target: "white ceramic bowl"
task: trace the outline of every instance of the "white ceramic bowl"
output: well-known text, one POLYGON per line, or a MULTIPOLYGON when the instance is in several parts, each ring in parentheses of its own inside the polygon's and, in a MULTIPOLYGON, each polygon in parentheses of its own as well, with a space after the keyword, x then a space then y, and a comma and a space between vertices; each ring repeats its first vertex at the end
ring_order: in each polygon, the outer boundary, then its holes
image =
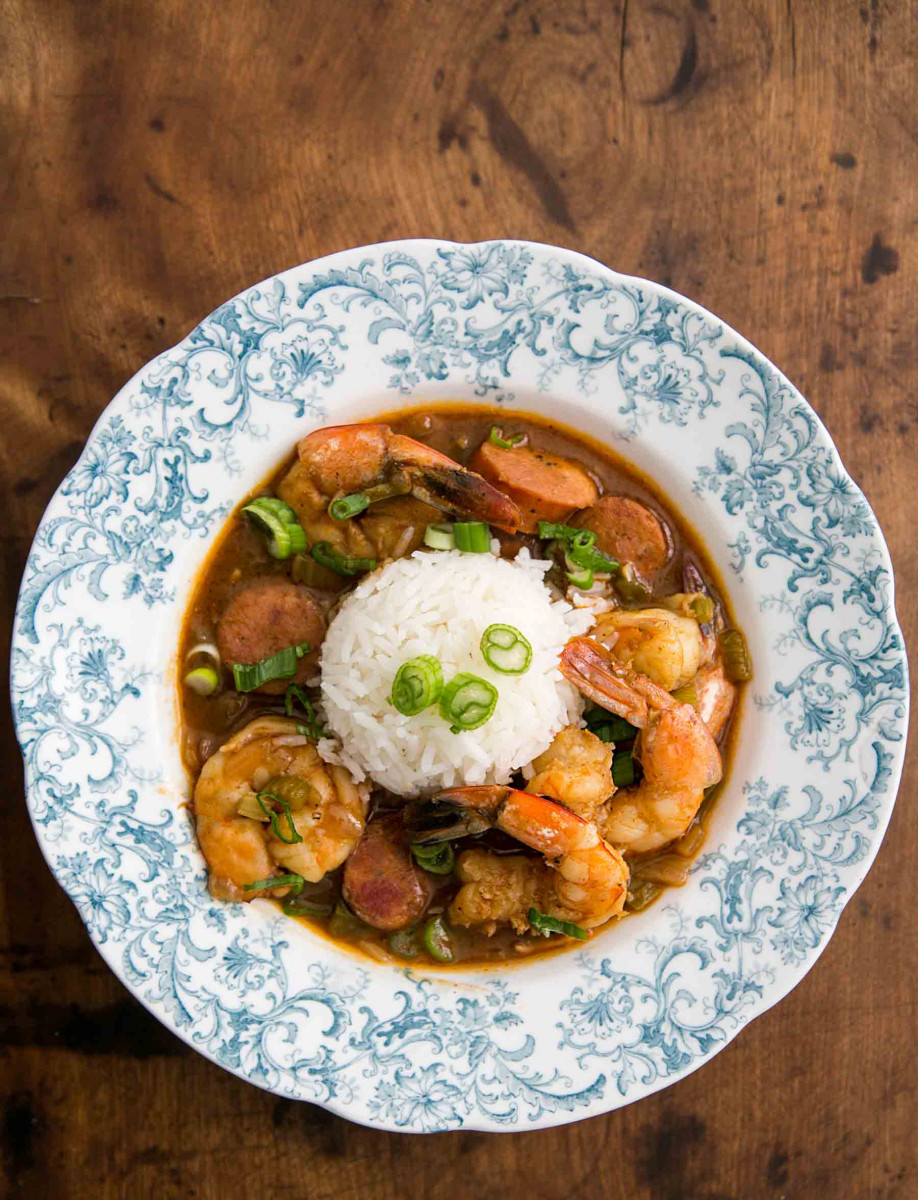
POLYGON ((546 1127, 601 1113, 639 1098, 693 1071, 795 985, 816 960, 880 846, 901 771, 907 715, 906 659, 895 617, 890 561, 875 519, 814 413, 790 383, 749 344, 699 306, 653 283, 621 276, 585 256, 547 245, 506 241, 465 246, 424 239, 354 249, 286 271, 220 306, 180 344, 144 367, 110 403, 42 520, 29 558, 15 621, 12 700, 25 760, 29 809, 44 853, 110 967, 141 1002, 196 1050, 260 1087, 311 1101, 364 1124, 409 1131, 546 1127), (188 793, 177 741, 176 646, 193 579, 228 510, 312 427, 449 398, 545 412, 606 441, 654 478, 701 535, 721 572, 756 663, 729 780, 688 883, 649 910, 598 935, 586 950, 498 969, 411 971, 358 958, 283 917, 267 901, 235 906, 211 900, 184 802, 188 793))

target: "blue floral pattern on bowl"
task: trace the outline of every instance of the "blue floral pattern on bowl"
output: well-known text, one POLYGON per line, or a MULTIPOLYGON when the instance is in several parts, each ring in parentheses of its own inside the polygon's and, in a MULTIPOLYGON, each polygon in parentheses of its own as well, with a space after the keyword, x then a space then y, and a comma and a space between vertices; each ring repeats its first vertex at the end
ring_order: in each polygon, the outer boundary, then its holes
POLYGON ((111 969, 156 1016, 203 1054, 261 1087, 316 1102, 362 1123, 408 1131, 544 1127, 592 1115, 639 1098, 695 1069, 794 985, 813 964, 879 847, 901 770, 907 715, 907 664, 894 612, 890 563, 877 523, 810 407, 766 359, 709 313, 660 286, 618 274, 574 252, 507 240, 470 246, 418 240, 357 249, 287 271, 226 303, 130 381, 106 410, 39 527, 22 584, 13 647, 13 705, 26 765, 28 804, 41 847, 111 969), (458 399, 545 411, 604 437, 651 474, 704 534, 750 640, 756 667, 732 774, 690 882, 650 910, 599 935, 585 951, 496 970, 421 973, 357 958, 257 901, 247 906, 213 902, 187 814, 173 703, 175 643, 193 577, 225 515, 306 430, 325 421, 348 422, 398 405, 458 399))

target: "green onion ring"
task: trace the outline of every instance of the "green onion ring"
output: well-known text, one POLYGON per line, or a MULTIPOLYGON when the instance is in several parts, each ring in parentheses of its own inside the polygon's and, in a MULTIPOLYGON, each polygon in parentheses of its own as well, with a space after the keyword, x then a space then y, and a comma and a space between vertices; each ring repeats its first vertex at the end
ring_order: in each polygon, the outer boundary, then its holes
POLYGON ((518 433, 505 438, 502 430, 499 426, 495 425, 491 427, 489 438, 490 442, 500 448, 509 450, 522 443, 525 439, 525 434, 518 433))
POLYGON ((557 524, 539 520, 538 525, 538 535, 541 539, 548 540, 559 539, 569 543, 576 535, 584 533, 590 535, 591 539, 588 544, 591 545, 595 543, 595 534, 588 530, 583 530, 563 524, 557 524))
MULTIPOLYGON (((247 507, 256 507, 262 510, 271 512, 284 524, 298 524, 299 520, 297 513, 291 506, 279 498, 270 496, 263 496, 253 499, 247 507)), ((245 507, 242 511, 246 511, 245 507)))
POLYGON ((424 545, 434 550, 451 550, 456 547, 456 543, 452 524, 444 523, 428 524, 425 530, 423 541, 424 545))
POLYGON ((554 918, 540 912, 533 907, 529 909, 527 916, 530 925, 534 931, 540 933, 544 936, 548 936, 552 933, 559 933, 585 941, 588 937, 588 931, 573 923, 554 918))
POLYGON ((299 660, 310 651, 310 642, 303 642, 283 649, 257 663, 251 664, 232 663, 235 690, 242 692, 252 691, 273 680, 292 678, 296 673, 299 660))
POLYGON ((569 583, 574 587, 586 591, 593 587, 594 581, 594 575, 592 570, 586 569, 579 569, 575 571, 568 571, 567 576, 569 583))
POLYGON ((286 690, 284 703, 286 716, 294 718, 294 704, 298 702, 306 714, 306 722, 296 724, 297 732, 305 735, 313 741, 317 741, 325 735, 325 730, 318 722, 314 707, 302 688, 296 684, 289 684, 286 690))
POLYGON ((414 843, 410 847, 412 855, 419 866, 430 873, 438 875, 450 875, 455 867, 455 852, 450 842, 440 842, 432 844, 414 843))
POLYGON ((219 688, 220 678, 218 673, 213 667, 203 666, 189 671, 184 677, 183 681, 186 687, 200 696, 207 697, 214 695, 219 688))
POLYGON ((511 625, 495 623, 486 628, 480 641, 481 652, 487 664, 500 673, 510 675, 522 675, 530 668, 532 657, 532 646, 526 637, 516 628, 511 625))
POLYGON ((482 522, 454 522, 453 527, 456 548, 463 552, 478 553, 487 553, 490 549, 490 533, 488 525, 482 522))
POLYGON ((294 510, 283 502, 270 497, 259 497, 242 508, 242 513, 268 537, 266 549, 270 555, 279 560, 286 560, 294 554, 305 552, 308 543, 304 530, 298 521, 294 510))
POLYGON ((443 680, 442 669, 438 659, 430 655, 423 655, 408 660, 400 666, 393 680, 389 701, 404 716, 415 716, 438 700, 443 689, 443 680))
POLYGON ((292 895, 297 895, 305 885, 305 879, 300 875, 291 873, 261 880, 243 886, 245 891, 262 890, 280 887, 290 887, 292 895))
POLYGON ((478 728, 492 716, 498 700, 498 691, 494 685, 472 674, 459 673, 445 686, 439 699, 439 709, 441 717, 450 723, 451 732, 456 734, 478 728))
POLYGON ((431 919, 424 926, 422 936, 424 947, 433 958, 441 962, 449 962, 453 960, 454 954, 450 941, 448 928, 443 918, 439 916, 431 919))
POLYGON ((371 502, 369 497, 363 493, 352 493, 333 500, 329 506, 328 511, 331 517, 337 521, 343 521, 356 516, 365 511, 369 506, 371 502))
POLYGON ((565 549, 566 558, 577 567, 598 572, 613 573, 621 567, 619 561, 609 557, 595 547, 595 535, 592 531, 584 530, 578 530, 565 549))

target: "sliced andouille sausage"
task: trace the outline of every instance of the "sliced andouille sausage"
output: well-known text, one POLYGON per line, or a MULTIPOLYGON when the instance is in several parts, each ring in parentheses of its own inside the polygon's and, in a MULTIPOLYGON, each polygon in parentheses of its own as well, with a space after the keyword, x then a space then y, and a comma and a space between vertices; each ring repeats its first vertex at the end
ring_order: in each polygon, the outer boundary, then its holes
POLYGON ((434 890, 428 875, 414 863, 403 834, 400 815, 396 815, 369 822, 359 843, 345 863, 342 892, 345 901, 361 920, 377 929, 395 931, 411 925, 420 919, 430 902, 434 890))
POLYGON ((598 489, 584 468, 574 461, 536 449, 521 446, 506 450, 486 440, 477 450, 469 466, 517 503, 521 513, 520 532, 531 533, 537 532, 539 520, 563 524, 573 512, 593 504, 598 494, 598 489))
POLYGON ((308 590, 284 579, 266 578, 251 584, 234 595, 219 618, 216 634, 218 647, 226 665, 236 663, 251 664, 256 663, 288 647, 307 641, 312 649, 299 662, 296 676, 291 679, 276 680, 263 684, 257 691, 272 694, 281 694, 291 682, 304 683, 314 673, 318 659, 318 649, 325 635, 326 623, 320 608, 308 590))
POLYGON ((643 578, 653 577, 666 563, 670 555, 670 546, 666 531, 658 517, 647 507, 631 497, 619 495, 605 495, 590 507, 570 518, 570 525, 591 530, 596 533, 596 545, 604 553, 624 563, 631 563, 643 578))

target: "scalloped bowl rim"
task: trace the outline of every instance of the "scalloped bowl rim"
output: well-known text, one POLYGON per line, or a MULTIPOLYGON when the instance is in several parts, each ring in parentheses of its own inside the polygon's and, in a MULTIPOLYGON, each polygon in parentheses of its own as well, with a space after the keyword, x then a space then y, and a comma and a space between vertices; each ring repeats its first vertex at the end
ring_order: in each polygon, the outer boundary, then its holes
MULTIPOLYGON (((29 565, 35 556, 40 559, 40 547, 41 539, 48 536, 48 531, 56 513, 65 508, 68 484, 91 464, 95 446, 108 427, 114 413, 127 408, 140 387, 150 379, 155 368, 170 365, 183 353, 192 353, 194 336, 219 314, 232 308, 247 297, 258 295, 271 285, 277 286, 277 280, 285 284, 307 275, 315 279, 323 272, 347 269, 358 270, 360 262, 382 263, 386 255, 405 256, 422 260, 426 256, 438 269, 441 265, 435 256, 441 255, 452 272, 453 284, 444 281, 446 277, 445 269, 441 269, 440 281, 441 293, 445 296, 444 311, 450 312, 447 303, 453 297, 457 302, 461 291, 458 282, 462 273, 454 260, 457 254, 464 253, 468 261, 475 262, 475 255, 488 266, 492 252, 499 253, 498 248, 506 248, 511 273, 514 265, 513 256, 518 253, 516 263, 522 261, 523 254, 528 253, 531 257, 530 261, 539 264, 547 271, 549 263, 556 259, 574 273, 581 272, 582 276, 605 283, 611 291, 616 288, 625 291, 631 289, 636 293, 649 297, 648 304, 669 305, 672 313, 685 314, 686 318, 696 317, 706 329, 717 329, 724 344, 731 346, 747 356, 749 362, 762 369, 771 381, 770 385, 787 395, 795 409, 800 408, 812 427, 812 445, 826 455, 826 462, 833 465, 845 493, 863 502, 863 510, 870 525, 864 536, 871 552, 878 556, 879 569, 885 572, 886 576, 879 618, 885 621, 890 635, 894 640, 898 638, 898 653, 892 656, 901 671, 902 689, 895 692, 895 714, 890 727, 897 736, 892 737, 884 748, 887 785, 878 793, 879 798, 873 812, 875 821, 869 828, 869 838, 859 861, 851 863, 844 878, 844 890, 833 899, 833 904, 827 907, 822 919, 823 923, 814 945, 806 947, 801 960, 783 968, 776 967, 779 976, 768 985, 767 995, 763 991, 746 1016, 737 1019, 735 1024, 726 1024, 718 1028, 720 1039, 694 1054, 690 1053, 684 1062, 665 1069, 654 1063, 652 1072, 649 1066, 647 1078, 638 1081, 632 1094, 622 1083, 622 1074, 618 1078, 618 1093, 612 1088, 612 1079, 608 1080, 608 1087, 595 1094, 590 1092, 589 1099, 567 1108, 563 1106, 552 1108, 550 1101, 546 1101, 547 1107, 537 1109, 538 1099, 533 1101, 525 1115, 509 1100, 505 1101, 513 1107, 513 1115, 509 1119, 484 1106, 478 1108, 478 1100, 455 1098, 448 1088, 456 1088, 455 1081, 450 1084, 449 1066, 445 1066, 446 1082, 436 1072, 435 1068, 428 1068, 435 1073, 424 1085, 428 1088, 427 1094, 419 1084, 416 1093, 408 1090, 406 1099, 397 1095, 390 1102, 384 1094, 383 1100, 366 1100, 363 1093, 354 1093, 362 1096, 359 1100, 355 1097, 340 1099, 334 1088, 326 1095, 304 1095, 300 1092, 290 1090, 290 1084, 285 1088, 268 1077, 258 1077, 258 1072, 247 1066, 220 1058, 210 1049, 194 1039, 195 1025, 182 1027, 171 1019, 166 1007, 135 982, 126 977, 123 957, 118 959, 122 947, 116 942, 100 936, 100 931, 87 916, 86 900, 81 904, 78 897, 83 895, 73 884, 73 875, 62 874, 60 863, 55 861, 57 842, 48 839, 48 826, 39 816, 42 803, 38 794, 40 782, 33 780, 33 765, 29 762, 25 744, 27 737, 26 722, 17 708, 15 703, 17 691, 16 686, 15 651, 25 648, 25 640, 19 628, 25 617, 25 599, 26 587, 24 583, 14 621, 14 635, 13 639, 14 667, 12 674, 14 705, 14 714, 17 719, 17 732, 26 755, 26 790, 30 814, 40 846, 49 866, 78 908, 97 948, 121 981, 146 1008, 169 1028, 200 1053, 242 1078, 277 1094, 288 1096, 293 1095, 318 1103, 332 1111, 347 1118, 372 1127, 390 1129, 405 1132, 422 1132, 434 1129, 460 1127, 486 1130, 532 1128, 545 1128, 581 1119, 611 1110, 658 1091, 695 1070, 731 1041, 750 1019, 766 1011, 786 995, 803 977, 815 963, 825 948, 836 926, 841 913, 868 871, 878 851, 891 815, 902 767, 904 756, 909 704, 907 664, 895 613, 892 566, 884 538, 874 515, 844 467, 834 443, 822 423, 797 390, 757 349, 718 318, 693 301, 665 287, 637 277, 622 275, 601 263, 581 253, 545 244, 511 239, 493 239, 479 243, 453 243, 438 239, 404 239, 348 249, 288 269, 244 290, 231 300, 222 305, 194 327, 179 343, 158 355, 143 366, 134 375, 119 391, 102 413, 93 428, 79 459, 58 488, 49 504, 35 537, 29 557, 29 565), (444 287, 448 291, 451 286, 454 290, 454 297, 443 292, 444 287), (437 1091, 440 1082, 444 1086, 437 1091), (449 259, 448 255, 453 255, 454 259, 449 259), (463 1103, 469 1107, 462 1108, 463 1103)), ((447 372, 446 379, 429 377, 430 386, 426 387, 422 384, 419 391, 414 390, 409 394, 392 397, 382 391, 382 383, 361 393, 359 400, 353 394, 349 400, 352 406, 356 401, 358 409, 365 407, 367 411, 385 411, 415 403, 429 403, 446 398, 448 391, 452 390, 454 396, 459 385, 458 381, 450 378, 447 372)), ((468 306, 477 315, 483 308, 489 311, 492 304, 492 297, 496 297, 495 312, 500 315, 499 303, 502 295, 517 295, 506 278, 499 279, 496 272, 492 281, 484 284, 484 294, 468 306), (489 286, 493 288, 492 292, 487 291, 489 286)), ((485 990, 496 975, 507 975, 510 986, 525 989, 529 971, 537 964, 515 964, 509 973, 492 968, 478 971, 482 986, 479 990, 485 990)), ((430 1034, 435 1042, 438 1036, 442 1044, 456 1024, 456 1012, 464 1013, 468 1010, 458 1009, 442 1024, 442 1028, 436 1027, 435 1009, 431 1005, 424 1009, 419 999, 417 1012, 425 1014, 425 1019, 435 1023, 430 1026, 430 1034)), ((425 970, 424 976, 432 981, 434 992, 441 985, 454 985, 461 990, 470 988, 473 994, 477 985, 468 983, 468 973, 464 972, 459 976, 453 973, 441 973, 425 970)), ((572 986, 577 968, 575 954, 569 951, 562 958, 557 955, 550 956, 540 961, 552 964, 557 975, 570 975, 572 986), (564 964, 564 969, 559 969, 559 964, 564 964)), ((720 546, 717 554, 706 534, 704 525, 693 516, 693 524, 701 524, 700 532, 709 551, 723 574, 727 575, 725 554, 720 546)), ((745 737, 749 738, 751 722, 759 718, 752 706, 751 698, 747 698, 742 720, 746 726, 745 737)), ((530 386, 526 391, 526 400, 512 406, 537 411, 538 393, 530 386)), ((172 605, 172 616, 180 621, 187 601, 187 588, 172 605)), ((598 426, 601 431, 597 433, 596 423, 589 431, 594 435, 612 442, 611 431, 606 431, 606 415, 604 412, 598 426)), ((411 1069, 405 1076, 412 1085, 419 1079, 424 1079, 424 1068, 416 1067, 412 1061, 411 1069)), ((389 1070, 388 1084, 397 1094, 398 1067, 391 1068, 387 1065, 382 1070, 383 1075, 389 1070)), ((403 978, 400 987, 407 988, 410 984, 417 987, 419 980, 412 972, 398 972, 403 978)), ((512 1004, 505 1010, 501 1003, 496 1006, 498 1016, 506 1015, 506 1027, 511 1026, 513 1017, 512 1004)), ((705 433, 705 426, 698 424, 705 412, 701 408, 691 427, 693 434, 705 433)), ((269 460, 277 461, 283 451, 274 438, 267 439, 273 447, 269 460)), ((570 386, 564 403, 573 411, 578 412, 579 398, 571 399, 572 392, 570 386)), ((728 579, 727 590, 732 602, 737 606, 736 592, 739 585, 728 579)), ((369 974, 371 983, 377 976, 377 966, 361 960, 363 966, 369 974)), ((172 670, 165 672, 166 680, 160 682, 161 689, 167 692, 172 682, 172 670)), ((667 498, 671 498, 670 489, 666 481, 657 478, 656 481, 667 498)), ((649 339, 637 337, 633 344, 638 349, 643 351, 649 339)), ((477 285, 472 271, 472 280, 466 298, 471 300, 477 285)), ((507 363, 508 387, 513 388, 515 376, 510 372, 508 353, 507 363)), ((575 296, 570 302, 572 306, 568 311, 578 315, 582 311, 576 307, 578 302, 575 296)), ((524 1068, 519 1075, 524 1085, 532 1080, 524 1068)), ((616 449, 627 456, 633 443, 620 447, 614 444, 616 449)), ((355 353, 366 356, 369 347, 363 343, 355 353)), ((506 1051, 507 1058, 502 1060, 497 1050, 497 1059, 505 1064, 512 1059, 511 1051, 506 1051)), ((639 391, 643 385, 640 381, 632 386, 639 397, 646 394, 639 391)), ((377 1062, 372 1049, 367 1051, 368 1061, 377 1062)), ((662 436, 668 432, 664 425, 654 430, 662 436)), ((336 397, 339 403, 348 403, 348 395, 336 397)), ((112 596, 108 602, 114 606, 123 603, 112 596)), ((698 349, 698 362, 704 358, 704 347, 698 349)), ((217 516, 215 527, 219 527, 226 518, 217 516)), ((654 396, 647 392, 648 404, 656 403, 654 396)), ((523 1032, 529 1032, 524 1018, 518 1018, 522 1023, 523 1032)), ((354 997, 350 1000, 353 1008, 359 1007, 358 999, 354 997)), ((570 348, 572 361, 578 357, 579 352, 570 348)), ((347 419, 354 419, 365 414, 361 412, 350 415, 347 419)), ((629 376, 625 383, 625 394, 630 396, 627 390, 631 380, 629 376)), ((377 341, 385 341, 385 329, 382 335, 377 334, 377 341)), ((593 1056, 601 1061, 602 1055, 594 1049, 593 1056)), ((431 278, 435 276, 434 267, 428 265, 431 278)), ((514 345, 511 355, 521 349, 521 345, 514 345)), ((540 1060, 528 1066, 538 1067, 544 1065, 540 1060)), ((584 409, 589 411, 589 400, 583 400, 584 409)), ((203 559, 204 550, 198 553, 199 564, 203 559)), ((545 1041, 540 1044, 540 1052, 545 1053, 545 1041)), ((686 350, 686 359, 692 359, 693 353, 686 350)), ((880 761, 878 752, 877 778, 880 773, 880 761)), ((326 384, 331 394, 333 380, 326 384)), ((480 402, 485 402, 491 397, 489 392, 480 402)), ((657 1013, 660 1020, 664 1020, 666 1014, 657 1013)), ((662 321, 658 319, 656 328, 662 328, 662 321)), ((547 326, 551 326, 554 321, 545 319, 547 326)), ((755 593, 755 598, 761 601, 761 593, 755 593)), ((521 299, 521 311, 525 311, 525 304, 521 299)), ((61 603, 66 611, 66 596, 61 603)), ((636 938, 641 931, 636 928, 634 932, 636 938)), ((479 1001, 473 999, 470 1003, 474 1006, 479 1001)), ((598 370, 602 370, 608 363, 603 363, 598 370)), ((409 327, 403 321, 403 331, 409 327)), ((591 978, 596 982, 596 970, 591 978)), ((37 604, 45 598, 42 593, 37 604)), ((525 271, 524 267, 517 267, 518 271, 525 271)), ((229 433, 227 439, 228 444, 232 439, 229 433)), ((654 367, 651 362, 650 369, 652 375, 654 367)), ((351 958, 345 951, 344 958, 351 958)), ((555 338, 559 326, 555 326, 555 338)), ((702 854, 707 855, 707 846, 702 854)), ((352 314, 348 309, 348 320, 352 314)), ((581 988, 585 986, 581 977, 581 988)), ((546 392, 551 396, 550 387, 546 392)), ((590 369, 588 361, 586 371, 590 369)), ((166 711, 160 706, 160 712, 166 711)), ((538 326, 544 331, 545 326, 538 326)))

